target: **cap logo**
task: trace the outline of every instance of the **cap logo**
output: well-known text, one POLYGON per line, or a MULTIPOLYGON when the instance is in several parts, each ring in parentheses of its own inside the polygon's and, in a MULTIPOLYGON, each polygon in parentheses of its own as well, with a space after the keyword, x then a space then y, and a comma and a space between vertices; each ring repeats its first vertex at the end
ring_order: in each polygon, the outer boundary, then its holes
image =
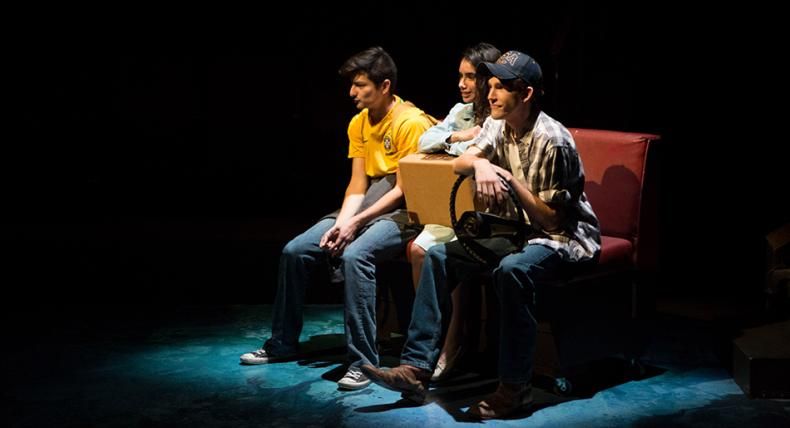
POLYGON ((516 65, 515 64, 518 58, 518 54, 516 52, 510 51, 502 55, 497 61, 498 64, 502 64, 506 63, 511 66, 511 67, 516 65))

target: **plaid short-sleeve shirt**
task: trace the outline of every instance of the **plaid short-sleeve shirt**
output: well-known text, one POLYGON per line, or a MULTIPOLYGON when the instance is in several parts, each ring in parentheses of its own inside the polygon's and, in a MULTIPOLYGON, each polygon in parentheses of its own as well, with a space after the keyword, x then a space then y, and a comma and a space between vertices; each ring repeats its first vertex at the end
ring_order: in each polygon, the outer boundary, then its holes
POLYGON ((556 249, 567 261, 582 261, 594 258, 601 249, 599 223, 584 193, 584 169, 571 134, 562 124, 541 111, 531 129, 519 139, 505 121, 488 118, 473 144, 480 149, 491 162, 508 170, 526 186, 528 190, 548 204, 560 209, 562 220, 559 230, 546 233, 548 237, 531 239, 529 244, 541 244, 556 249), (521 174, 511 165, 520 163, 521 174))

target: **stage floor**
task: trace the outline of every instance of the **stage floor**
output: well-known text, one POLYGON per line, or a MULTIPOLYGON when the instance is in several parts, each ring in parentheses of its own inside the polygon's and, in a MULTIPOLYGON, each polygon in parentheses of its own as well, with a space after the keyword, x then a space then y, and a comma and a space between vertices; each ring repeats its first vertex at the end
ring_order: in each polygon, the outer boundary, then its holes
MULTIPOLYGON (((341 306, 309 306, 306 311, 302 340, 306 357, 292 361, 259 366, 240 366, 238 355, 257 348, 270 333, 271 305, 200 305, 186 306, 159 306, 86 307, 63 308, 47 316, 47 308, 15 312, 15 320, 6 319, 7 339, 3 353, 3 425, 11 427, 34 426, 238 427, 255 426, 395 426, 432 427, 474 422, 465 415, 466 408, 496 388, 496 372, 467 363, 467 371, 432 389, 428 404, 418 407, 401 400, 400 395, 374 385, 352 393, 338 390, 336 383, 346 369, 341 306)), ((748 400, 711 347, 713 343, 704 324, 678 319, 662 323, 643 359, 650 369, 643 379, 629 382, 617 376, 617 362, 600 366, 613 368, 610 378, 584 385, 569 397, 558 396, 536 378, 535 408, 510 420, 484 422, 488 426, 604 427, 623 426, 654 427, 675 426, 704 427, 787 426, 790 421, 790 400, 748 400)), ((396 365, 398 349, 384 349, 383 366, 396 365)))

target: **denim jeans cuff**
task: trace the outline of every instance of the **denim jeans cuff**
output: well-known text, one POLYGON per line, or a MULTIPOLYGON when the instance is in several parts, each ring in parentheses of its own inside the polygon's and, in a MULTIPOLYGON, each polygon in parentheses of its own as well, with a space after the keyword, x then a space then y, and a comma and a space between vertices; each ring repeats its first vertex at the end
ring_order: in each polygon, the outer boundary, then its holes
POLYGON ((283 344, 278 340, 273 338, 270 338, 264 343, 263 348, 268 353, 274 356, 285 356, 294 354, 298 353, 299 347, 297 346, 287 346, 283 344))
POLYGON ((424 370, 431 371, 432 371, 431 365, 425 362, 408 360, 402 360, 401 359, 400 364, 413 366, 424 370))

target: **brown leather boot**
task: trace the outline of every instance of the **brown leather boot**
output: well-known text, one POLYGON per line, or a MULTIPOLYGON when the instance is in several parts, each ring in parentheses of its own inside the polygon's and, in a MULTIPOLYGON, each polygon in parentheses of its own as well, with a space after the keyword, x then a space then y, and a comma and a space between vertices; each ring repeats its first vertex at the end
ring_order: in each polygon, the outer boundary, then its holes
POLYGON ((470 407, 467 412, 482 419, 500 419, 527 408, 533 403, 531 383, 500 383, 496 391, 480 402, 470 407))
POLYGON ((402 397, 421 404, 425 401, 425 396, 428 389, 428 383, 432 372, 408 365, 402 365, 386 370, 377 368, 371 365, 363 365, 362 369, 371 381, 385 388, 402 393, 402 397))

